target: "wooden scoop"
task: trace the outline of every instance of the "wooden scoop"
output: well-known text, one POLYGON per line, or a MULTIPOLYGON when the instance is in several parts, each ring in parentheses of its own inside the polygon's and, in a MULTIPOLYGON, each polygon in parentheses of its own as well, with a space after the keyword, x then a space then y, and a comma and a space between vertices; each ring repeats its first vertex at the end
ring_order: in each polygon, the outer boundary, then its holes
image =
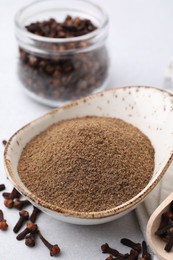
POLYGON ((149 220, 147 225, 147 229, 146 233, 147 241, 152 250, 157 257, 161 260, 173 260, 173 250, 170 252, 169 253, 164 250, 165 245, 166 243, 160 238, 156 235, 155 236, 155 232, 158 228, 160 223, 162 213, 168 210, 169 210, 169 206, 171 202, 173 199, 173 193, 171 193, 160 205, 154 212, 151 216, 149 220))

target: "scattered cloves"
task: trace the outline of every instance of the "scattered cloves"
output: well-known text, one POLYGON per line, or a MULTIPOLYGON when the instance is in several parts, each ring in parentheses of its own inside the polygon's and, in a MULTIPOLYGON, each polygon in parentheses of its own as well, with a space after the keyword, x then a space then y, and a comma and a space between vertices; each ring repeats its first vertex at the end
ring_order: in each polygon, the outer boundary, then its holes
POLYGON ((43 236, 40 231, 39 229, 37 232, 39 237, 44 244, 50 251, 50 256, 55 256, 59 254, 60 253, 60 249, 58 245, 57 244, 53 245, 48 242, 43 236))
POLYGON ((118 251, 115 249, 110 248, 108 244, 106 243, 101 246, 102 253, 106 253, 111 254, 105 259, 108 260, 151 260, 151 256, 147 250, 147 246, 145 241, 142 242, 142 246, 141 243, 135 243, 129 239, 124 238, 120 240, 122 244, 131 248, 130 254, 122 254, 118 251), (142 254, 142 256, 140 255, 142 254), (141 252, 142 250, 142 253, 141 252))
POLYGON ((16 198, 20 198, 21 196, 21 195, 14 187, 12 191, 10 194, 9 199, 13 199, 12 200, 16 198))
POLYGON ((14 201, 14 206, 13 204, 14 208, 15 208, 19 210, 22 210, 23 208, 24 207, 30 204, 31 203, 27 200, 23 200, 17 199, 14 201))
POLYGON ((37 228, 38 229, 36 224, 35 224, 30 221, 27 223, 27 227, 20 233, 19 232, 18 236, 15 238, 20 241, 21 240, 23 240, 26 236, 27 234, 36 232, 37 228))
POLYGON ((141 244, 139 243, 135 243, 131 240, 126 238, 122 238, 124 239, 121 239, 121 243, 126 246, 131 248, 139 253, 141 252, 141 244))
POLYGON ((7 192, 5 192, 2 194, 5 199, 4 201, 4 205, 8 208, 12 208, 14 204, 14 199, 19 199, 21 195, 14 187, 11 193, 7 192))
POLYGON ((41 211, 37 208, 34 206, 33 207, 33 211, 30 216, 29 220, 33 223, 35 223, 36 220, 38 216, 41 211))
POLYGON ((124 258, 128 256, 129 256, 129 254, 125 254, 125 255, 120 253, 119 251, 110 247, 109 246, 107 243, 103 244, 101 247, 102 253, 107 253, 113 256, 117 257, 121 256, 119 257, 124 257, 124 258))
MULTIPOLYGON (((60 253, 60 249, 58 245, 57 244, 53 245, 48 242, 42 235, 37 226, 35 222, 40 212, 40 210, 34 206, 33 210, 31 215, 29 219, 29 214, 27 211, 23 210, 19 212, 19 219, 13 229, 13 230, 16 234, 21 228, 25 221, 30 220, 27 224, 25 229, 17 235, 16 239, 19 240, 23 240, 25 237, 25 242, 26 246, 30 247, 34 247, 35 245, 35 240, 37 233, 40 238, 46 247, 50 250, 50 254, 51 256, 55 256, 59 254, 60 253)), ((21 200, 19 199, 21 195, 14 187, 12 191, 13 192, 3 192, 2 194, 5 199, 4 200, 4 204, 7 208, 11 208, 13 207, 19 210, 20 210, 25 206, 26 206, 31 203, 27 200, 21 200)), ((3 212, 4 211, 0 210, 0 230, 7 230, 8 226, 8 225, 5 219, 4 220, 3 212)), ((4 184, 0 184, 0 191, 1 191, 5 189, 5 185, 4 184)))
POLYGON ((4 218, 3 212, 4 211, 0 210, 0 230, 4 230, 3 231, 7 230, 8 226, 8 225, 5 219, 4 218))
POLYGON ((6 190, 4 189, 6 188, 4 184, 0 184, 0 191, 6 190))
POLYGON ((20 216, 18 221, 13 229, 14 233, 18 233, 18 232, 21 228, 25 221, 27 221, 29 219, 29 215, 28 211, 22 210, 24 211, 20 211, 19 213, 19 217, 20 216))
POLYGON ((15 199, 19 199, 21 195, 14 187, 11 193, 9 192, 3 192, 2 195, 5 199, 9 199, 14 200, 15 199))

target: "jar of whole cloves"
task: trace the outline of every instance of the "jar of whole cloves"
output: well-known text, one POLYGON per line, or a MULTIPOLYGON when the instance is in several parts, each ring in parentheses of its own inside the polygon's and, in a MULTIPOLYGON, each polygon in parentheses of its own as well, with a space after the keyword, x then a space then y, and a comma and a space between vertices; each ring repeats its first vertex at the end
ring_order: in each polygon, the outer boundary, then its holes
POLYGON ((53 106, 58 106, 75 99, 86 96, 105 89, 108 79, 109 60, 106 45, 106 41, 108 33, 108 17, 104 11, 100 7, 93 3, 85 0, 44 0, 35 2, 19 10, 15 18, 16 37, 19 45, 18 74, 21 83, 25 90, 31 97, 40 102, 53 106))

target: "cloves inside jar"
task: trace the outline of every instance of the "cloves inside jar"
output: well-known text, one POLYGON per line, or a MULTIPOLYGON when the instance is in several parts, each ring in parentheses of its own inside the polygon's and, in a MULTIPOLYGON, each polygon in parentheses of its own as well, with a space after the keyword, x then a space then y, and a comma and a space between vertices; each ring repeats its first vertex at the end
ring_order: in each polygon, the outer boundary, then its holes
POLYGON ((67 0, 59 1, 48 0, 34 3, 26 7, 17 13, 16 18, 16 36, 18 41, 19 49, 18 76, 25 90, 30 96, 38 101, 54 106, 60 105, 69 101, 103 90, 107 86, 109 62, 107 49, 105 44, 108 32, 108 18, 104 11, 98 6, 87 1, 73 0, 67 0), (34 7, 34 14, 31 19, 29 13, 34 7), (45 13, 45 18, 41 15, 45 13))

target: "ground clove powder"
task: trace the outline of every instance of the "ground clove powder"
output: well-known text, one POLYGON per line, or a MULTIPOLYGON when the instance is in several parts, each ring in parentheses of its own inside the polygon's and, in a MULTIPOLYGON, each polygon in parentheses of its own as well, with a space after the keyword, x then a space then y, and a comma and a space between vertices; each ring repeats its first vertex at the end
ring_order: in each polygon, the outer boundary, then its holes
POLYGON ((154 150, 149 139, 137 128, 119 119, 104 117, 85 117, 62 121, 53 125, 30 141, 24 149, 21 155, 18 168, 19 174, 23 182, 30 191, 41 199, 47 202, 65 209, 83 212, 94 212, 109 209, 119 205, 135 196, 147 185, 152 175, 154 167, 154 150))

